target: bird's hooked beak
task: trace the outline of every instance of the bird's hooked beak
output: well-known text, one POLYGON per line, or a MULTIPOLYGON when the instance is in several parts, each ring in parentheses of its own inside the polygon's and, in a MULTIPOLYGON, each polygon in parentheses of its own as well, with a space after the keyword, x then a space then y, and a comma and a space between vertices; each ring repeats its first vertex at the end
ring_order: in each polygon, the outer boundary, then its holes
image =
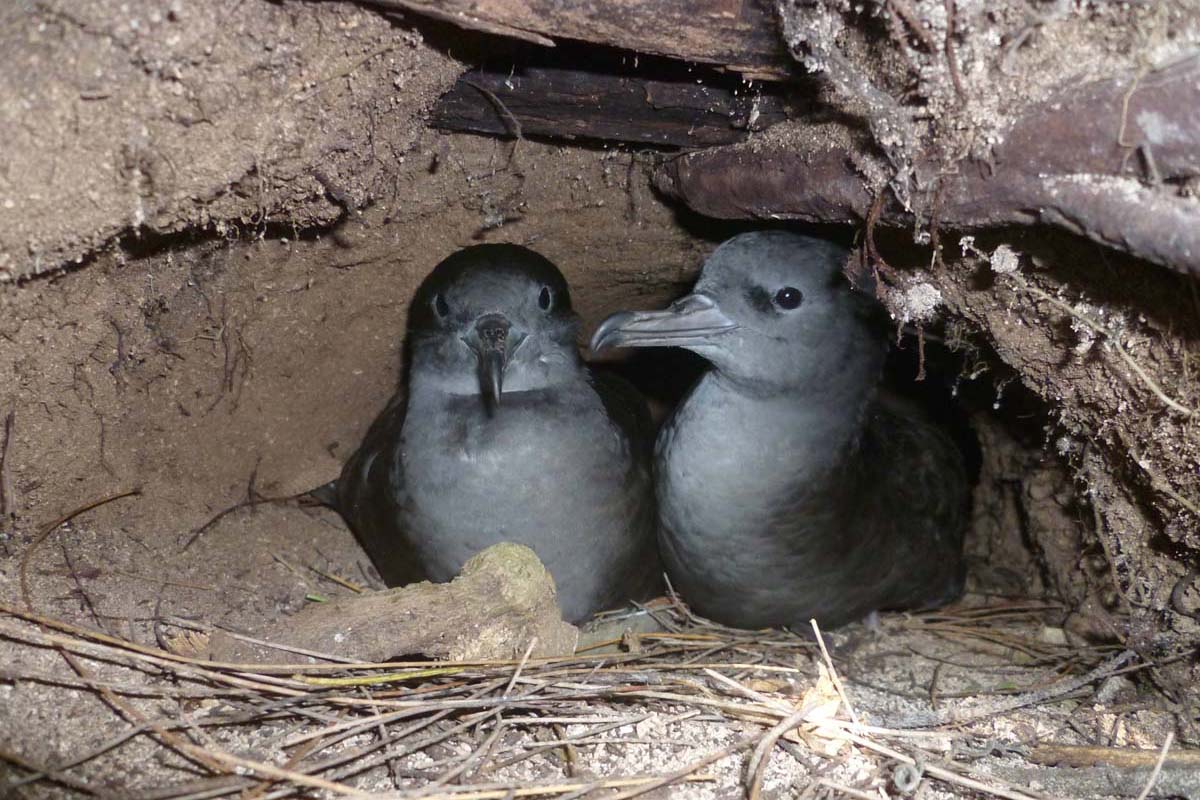
POLYGON ((466 337, 468 344, 477 356, 478 362, 481 391, 493 409, 499 406, 502 392, 504 374, 513 348, 510 333, 511 324, 502 314, 488 314, 477 320, 474 335, 466 337))
POLYGON ((593 336, 590 344, 592 351, 597 352, 614 347, 648 347, 661 346, 685 348, 711 344, 713 339, 734 329, 738 326, 724 314, 712 298, 702 293, 692 293, 678 300, 666 309, 657 311, 618 312, 603 321, 593 336))

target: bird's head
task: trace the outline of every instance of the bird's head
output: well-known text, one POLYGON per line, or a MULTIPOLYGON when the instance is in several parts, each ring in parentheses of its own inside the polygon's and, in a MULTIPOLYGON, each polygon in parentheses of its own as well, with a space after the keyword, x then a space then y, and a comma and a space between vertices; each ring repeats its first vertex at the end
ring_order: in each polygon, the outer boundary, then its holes
POLYGON ((708 259, 692 292, 660 311, 624 311, 608 317, 595 332, 590 345, 595 352, 612 347, 682 347, 709 359, 717 371, 734 382, 765 391, 808 387, 835 372, 864 350, 875 353, 872 364, 880 358, 884 347, 872 325, 872 302, 851 289, 842 272, 849 251, 836 243, 785 231, 760 231, 737 236, 723 243, 708 259))
POLYGON ((484 244, 461 249, 438 264, 418 289, 409 312, 409 336, 414 365, 420 368, 422 384, 455 395, 480 395, 490 409, 500 406, 503 393, 546 389, 577 375, 580 361, 575 343, 578 320, 572 310, 567 284, 559 270, 546 258, 526 248, 509 244, 484 244))

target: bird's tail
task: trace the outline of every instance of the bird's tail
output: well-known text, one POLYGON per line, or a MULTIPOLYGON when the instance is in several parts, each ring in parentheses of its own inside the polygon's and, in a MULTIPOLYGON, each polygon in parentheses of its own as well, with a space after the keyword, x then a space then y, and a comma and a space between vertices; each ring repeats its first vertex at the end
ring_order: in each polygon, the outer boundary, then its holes
POLYGON ((334 480, 309 491, 308 495, 320 503, 336 510, 338 507, 338 498, 337 481, 334 480))

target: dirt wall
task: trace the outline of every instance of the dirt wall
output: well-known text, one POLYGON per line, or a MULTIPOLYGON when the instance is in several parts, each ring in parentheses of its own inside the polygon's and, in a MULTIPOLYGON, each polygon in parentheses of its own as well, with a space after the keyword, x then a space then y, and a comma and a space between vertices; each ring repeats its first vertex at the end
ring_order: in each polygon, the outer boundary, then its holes
POLYGON ((301 228, 333 222, 346 202, 358 205, 381 193, 421 131, 420 115, 455 78, 461 68, 447 53, 425 46, 420 32, 351 3, 183 2, 160 0, 89 0, 83 3, 54 0, 17 0, 0 11, 0 138, 0 280, 20 279, 88 259, 118 238, 186 230, 251 231, 275 221, 301 228))

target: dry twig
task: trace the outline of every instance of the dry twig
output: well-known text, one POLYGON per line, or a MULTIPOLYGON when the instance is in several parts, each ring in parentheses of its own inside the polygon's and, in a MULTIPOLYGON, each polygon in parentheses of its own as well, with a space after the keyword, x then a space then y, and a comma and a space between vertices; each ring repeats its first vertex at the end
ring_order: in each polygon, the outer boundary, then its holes
POLYGON ((10 409, 5 418, 3 428, 4 439, 0 449, 0 521, 12 518, 15 514, 16 503, 13 491, 9 467, 9 452, 12 444, 15 415, 15 411, 10 409))
POLYGON ((136 487, 129 490, 102 498, 82 506, 66 514, 45 526, 38 534, 25 551, 20 560, 18 571, 22 597, 26 607, 31 612, 34 608, 28 582, 27 572, 29 562, 33 554, 47 538, 61 526, 81 514, 119 499, 141 494, 141 487, 136 487))
POLYGON ((1174 731, 1169 731, 1166 737, 1156 763, 1144 789, 1140 792, 1136 800, 1146 800, 1152 790, 1156 784, 1174 739, 1174 731))
POLYGON ((935 712, 918 713, 904 719, 879 719, 876 724, 893 728, 929 728, 963 723, 1001 714, 1024 707, 1038 705, 1070 693, 1097 680, 1115 673, 1136 655, 1128 649, 1083 675, 1056 682, 1050 686, 972 707, 964 708, 954 707, 935 712))
POLYGON ((819 645, 822 656, 829 671, 831 678, 844 707, 854 723, 859 725, 860 721, 847 695, 831 659, 816 620, 809 620, 819 645))

